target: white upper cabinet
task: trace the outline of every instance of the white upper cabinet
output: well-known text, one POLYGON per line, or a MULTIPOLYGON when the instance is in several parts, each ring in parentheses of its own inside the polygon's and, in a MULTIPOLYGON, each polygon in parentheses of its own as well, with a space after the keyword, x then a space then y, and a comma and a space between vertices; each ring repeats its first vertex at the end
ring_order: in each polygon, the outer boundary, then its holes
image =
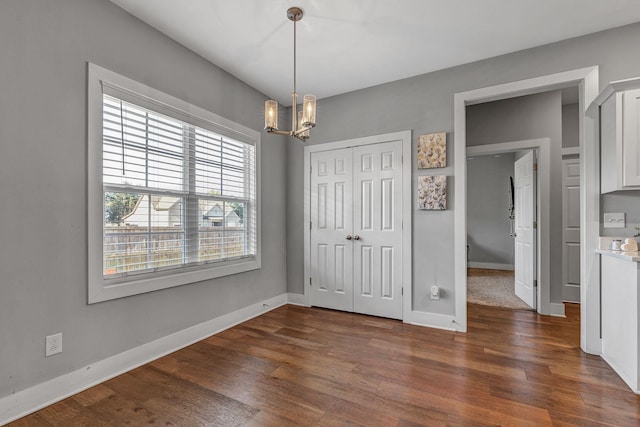
POLYGON ((640 190, 640 78, 611 83, 594 102, 600 103, 601 157, 601 193, 607 193, 622 190, 640 190))
POLYGON ((632 187, 630 186, 640 187, 640 93, 640 89, 624 91, 623 96, 623 122, 622 126, 623 152, 623 187, 632 187))

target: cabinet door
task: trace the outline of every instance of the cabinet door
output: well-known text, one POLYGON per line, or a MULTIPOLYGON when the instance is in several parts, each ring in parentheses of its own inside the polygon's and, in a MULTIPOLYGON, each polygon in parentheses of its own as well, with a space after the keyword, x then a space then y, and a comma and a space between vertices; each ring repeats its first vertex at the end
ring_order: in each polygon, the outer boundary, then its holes
POLYGON ((624 91, 623 100, 623 160, 624 164, 623 173, 623 187, 634 186, 640 186, 640 88, 633 90, 624 91))
POLYGON ((616 191, 622 189, 622 112, 622 93, 618 92, 609 97, 602 105, 600 109, 600 136, 601 154, 600 158, 601 166, 601 192, 606 193, 616 191))

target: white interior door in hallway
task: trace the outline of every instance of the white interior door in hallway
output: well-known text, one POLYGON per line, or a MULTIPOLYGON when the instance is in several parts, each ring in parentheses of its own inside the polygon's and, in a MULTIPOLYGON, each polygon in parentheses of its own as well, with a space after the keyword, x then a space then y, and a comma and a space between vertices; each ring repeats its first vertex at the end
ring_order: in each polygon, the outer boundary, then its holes
POLYGON ((514 166, 515 182, 514 200, 515 210, 515 254, 514 258, 515 276, 515 294, 532 308, 536 309, 537 290, 536 285, 536 214, 537 210, 536 203, 536 171, 535 156, 533 150, 516 161, 514 166))
POLYGON ((580 303, 580 164, 579 159, 565 159, 563 162, 563 192, 562 196, 563 204, 563 253, 563 297, 564 301, 580 303))
POLYGON ((402 207, 402 141, 387 142, 311 153, 310 208, 311 217, 310 232, 310 305, 398 319, 402 319, 402 207))

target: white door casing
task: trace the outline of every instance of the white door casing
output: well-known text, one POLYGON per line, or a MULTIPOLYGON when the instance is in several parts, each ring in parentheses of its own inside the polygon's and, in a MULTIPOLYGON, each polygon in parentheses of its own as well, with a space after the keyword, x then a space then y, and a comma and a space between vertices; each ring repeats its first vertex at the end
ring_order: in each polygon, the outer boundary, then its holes
POLYGON ((353 240, 346 240, 352 233, 352 150, 348 148, 311 154, 311 255, 310 304, 319 307, 332 308, 345 311, 353 311, 353 289, 352 278, 353 256, 353 240))
POLYGON ((401 265, 402 255, 402 141, 393 141, 384 143, 368 145, 353 148, 353 195, 354 264, 353 269, 354 299, 354 312, 398 319, 402 319, 402 270, 401 265))
POLYGON ((536 230, 534 225, 536 220, 536 191, 535 158, 532 150, 514 163, 515 187, 515 291, 516 295, 535 310, 537 291, 535 286, 536 256, 536 230))
MULTIPOLYGON (((600 167, 599 134, 599 107, 601 103, 597 98, 599 91, 599 66, 591 66, 492 86, 455 93, 454 100, 454 181, 454 258, 455 280, 455 309, 452 318, 459 331, 465 332, 467 328, 466 291, 466 243, 467 230, 466 217, 467 213, 466 198, 466 106, 475 104, 554 90, 560 87, 578 86, 579 92, 579 113, 581 177, 581 273, 580 347, 583 351, 593 354, 601 354, 600 323, 600 256, 595 251, 600 230, 600 167)), ((543 286, 538 287, 540 294, 538 311, 542 314, 564 315, 564 305, 551 302, 550 294, 542 282, 548 283, 548 261, 542 257, 540 261, 540 279, 543 286)), ((549 236, 542 234, 539 246, 540 251, 547 253, 549 236)), ((551 214, 541 205, 539 216, 540 221, 546 223, 551 214)), ((548 186, 548 175, 540 171, 541 192, 548 186)), ((542 158, 548 158, 542 150, 542 158)))
POLYGON ((579 159, 564 159, 562 173, 563 190, 562 194, 563 206, 562 222, 563 232, 563 299, 566 301, 580 303, 580 163, 579 159))

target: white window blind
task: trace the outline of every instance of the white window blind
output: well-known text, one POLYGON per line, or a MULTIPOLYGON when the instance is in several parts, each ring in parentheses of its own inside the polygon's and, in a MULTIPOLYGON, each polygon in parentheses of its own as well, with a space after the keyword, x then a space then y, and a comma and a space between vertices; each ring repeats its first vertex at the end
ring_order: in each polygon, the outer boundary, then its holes
POLYGON ((111 282, 121 282, 140 275, 251 258, 256 256, 256 223, 255 146, 148 108, 105 92, 102 103, 103 116, 102 169, 104 213, 103 232, 103 276, 111 282))

